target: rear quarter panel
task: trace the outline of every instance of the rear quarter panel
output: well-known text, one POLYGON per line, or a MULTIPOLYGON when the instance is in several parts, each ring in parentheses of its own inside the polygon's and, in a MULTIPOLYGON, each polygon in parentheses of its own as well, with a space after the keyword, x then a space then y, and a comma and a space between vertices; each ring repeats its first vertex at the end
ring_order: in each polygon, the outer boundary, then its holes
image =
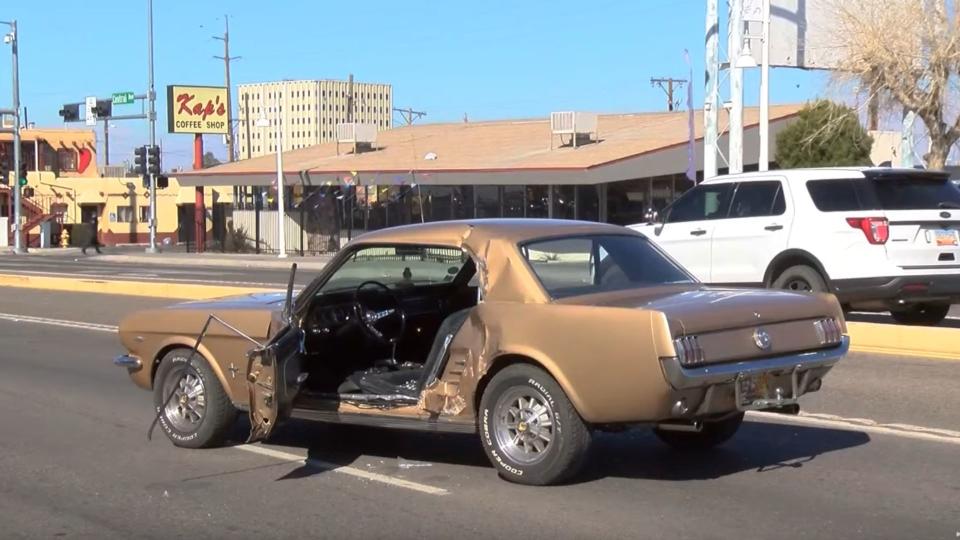
MULTIPOLYGON (((593 423, 606 423, 642 421, 660 417, 669 406, 671 391, 664 378, 659 359, 661 354, 673 350, 666 320, 661 313, 647 310, 573 305, 488 302, 476 307, 464 327, 451 344, 451 355, 442 378, 443 384, 455 386, 465 405, 479 402, 477 390, 491 371, 522 356, 540 365, 554 377, 584 419, 593 423)), ((455 413, 471 415, 475 412, 473 407, 462 407, 455 413)))

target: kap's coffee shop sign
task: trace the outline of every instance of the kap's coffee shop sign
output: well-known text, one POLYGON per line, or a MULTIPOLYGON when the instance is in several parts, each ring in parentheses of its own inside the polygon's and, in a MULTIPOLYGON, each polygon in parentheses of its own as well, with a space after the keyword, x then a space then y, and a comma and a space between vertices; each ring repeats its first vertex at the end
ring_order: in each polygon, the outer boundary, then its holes
POLYGON ((173 133, 212 134, 228 134, 227 93, 227 87, 194 86, 168 85, 167 89, 168 117, 168 132, 173 133))

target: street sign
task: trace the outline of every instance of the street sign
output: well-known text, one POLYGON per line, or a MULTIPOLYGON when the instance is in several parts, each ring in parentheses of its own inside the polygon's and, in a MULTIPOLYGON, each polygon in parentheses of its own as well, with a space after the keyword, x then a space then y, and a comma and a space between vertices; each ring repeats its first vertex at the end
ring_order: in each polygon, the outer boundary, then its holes
POLYGON ((119 105, 130 104, 134 103, 134 92, 130 91, 124 92, 117 92, 112 94, 112 105, 119 105))
POLYGON ((94 96, 89 96, 85 98, 85 122, 87 126, 97 126, 97 119, 96 115, 93 109, 97 108, 97 98, 94 96))

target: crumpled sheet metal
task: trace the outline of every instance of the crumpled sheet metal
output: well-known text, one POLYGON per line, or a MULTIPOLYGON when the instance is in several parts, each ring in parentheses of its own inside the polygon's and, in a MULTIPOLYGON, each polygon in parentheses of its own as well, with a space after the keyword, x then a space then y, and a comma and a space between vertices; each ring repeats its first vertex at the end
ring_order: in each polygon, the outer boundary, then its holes
POLYGON ((436 414, 455 416, 463 414, 473 415, 471 404, 465 395, 473 396, 477 384, 489 368, 490 360, 496 356, 488 351, 489 338, 477 310, 473 310, 464 325, 451 343, 449 357, 442 376, 424 389, 419 402, 420 408, 436 414))

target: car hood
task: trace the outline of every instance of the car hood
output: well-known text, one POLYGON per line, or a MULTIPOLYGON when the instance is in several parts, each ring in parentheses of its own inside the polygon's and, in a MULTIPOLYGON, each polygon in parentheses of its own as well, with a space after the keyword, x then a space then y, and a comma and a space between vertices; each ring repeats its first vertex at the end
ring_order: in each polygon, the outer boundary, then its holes
POLYGON ((278 311, 282 310, 285 299, 285 292, 269 292, 267 293, 254 293, 208 300, 189 301, 172 305, 166 309, 180 309, 209 311, 234 310, 259 310, 278 311))
POLYGON ((787 321, 831 317, 842 321, 842 311, 834 296, 826 294, 812 294, 763 289, 717 288, 692 285, 681 285, 605 293, 564 300, 563 303, 655 310, 665 313, 673 335, 714 331, 787 321))

